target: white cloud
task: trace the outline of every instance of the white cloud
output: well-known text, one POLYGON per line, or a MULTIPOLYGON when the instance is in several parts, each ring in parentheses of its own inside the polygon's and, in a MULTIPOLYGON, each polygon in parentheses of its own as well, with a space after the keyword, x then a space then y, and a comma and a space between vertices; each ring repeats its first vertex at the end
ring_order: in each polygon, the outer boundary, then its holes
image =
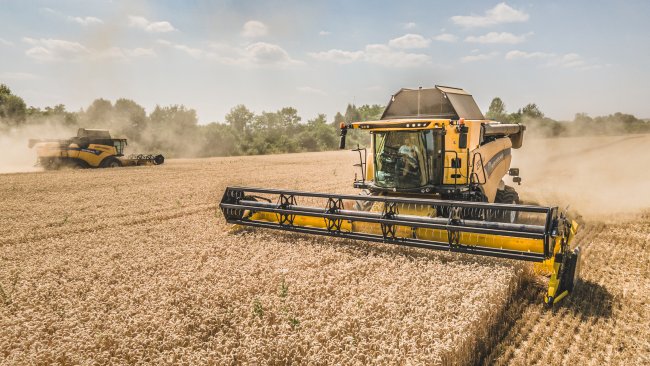
POLYGON ((34 46, 26 51, 27 56, 36 60, 45 62, 52 61, 60 61, 65 60, 76 61, 91 54, 90 51, 85 47, 79 43, 65 40, 53 39, 35 39, 27 37, 22 39, 27 43, 34 46))
POLYGON ((504 2, 498 4, 493 8, 486 11, 484 15, 480 16, 475 15, 465 16, 452 16, 451 19, 455 24, 465 27, 483 27, 506 23, 524 22, 529 19, 529 15, 523 11, 517 10, 511 7, 504 2))
POLYGON ((139 28, 148 32, 153 33, 162 33, 174 31, 176 30, 170 22, 164 21, 151 22, 146 18, 141 16, 137 16, 129 15, 128 17, 130 26, 133 27, 139 28))
POLYGON ((102 20, 96 17, 90 16, 81 17, 77 16, 68 16, 58 11, 47 7, 43 7, 38 9, 43 13, 49 14, 59 18, 65 19, 69 22, 73 22, 83 26, 88 26, 92 25, 103 24, 102 20))
POLYGON ((363 50, 357 51, 346 51, 335 49, 314 53, 308 53, 312 58, 323 61, 333 62, 341 64, 346 64, 359 61, 381 65, 389 67, 394 67, 401 68, 423 66, 421 65, 429 64, 431 60, 430 56, 424 54, 412 53, 396 50, 385 44, 371 44, 366 46, 363 50))
POLYGON ((523 60, 529 59, 547 60, 542 66, 547 67, 558 67, 570 69, 587 70, 598 69, 609 66, 598 63, 590 62, 586 60, 580 55, 576 53, 570 53, 559 55, 554 53, 536 52, 529 52, 517 50, 509 51, 505 56, 505 59, 510 60, 523 60))
POLYGON ((505 59, 509 60, 522 59, 523 59, 546 58, 555 56, 556 55, 551 53, 537 52, 528 52, 517 50, 512 50, 514 51, 510 51, 505 55, 505 59))
POLYGON ((507 32, 490 32, 486 34, 479 36, 469 36, 465 38, 465 42, 481 43, 486 44, 502 43, 505 44, 514 44, 521 43, 525 41, 527 36, 531 35, 532 33, 517 35, 507 32))
POLYGON ((254 64, 261 65, 282 65, 297 64, 302 62, 292 59, 286 51, 278 45, 262 42, 258 42, 247 46, 245 49, 245 59, 254 64))
POLYGON ((58 12, 48 7, 43 7, 39 8, 39 10, 44 13, 57 14, 58 14, 58 12))
POLYGON ((417 26, 417 24, 413 22, 409 22, 404 25, 404 29, 408 29, 407 30, 416 28, 417 26))
POLYGON ((130 56, 137 57, 153 57, 157 56, 156 52, 152 49, 148 48, 134 48, 136 49, 129 50, 128 53, 130 56))
POLYGON ((0 39, 0 45, 9 46, 13 46, 14 44, 14 43, 1 38, 0 39))
POLYGON ((498 56, 498 52, 490 52, 492 53, 480 54, 475 54, 462 57, 460 58, 461 62, 465 63, 481 61, 492 59, 497 56, 498 56))
POLYGON ((401 51, 397 51, 393 50, 388 46, 381 44, 376 44, 372 45, 367 45, 364 50, 364 60, 370 63, 379 64, 385 66, 403 68, 421 66, 430 63, 430 56, 422 54, 408 53, 401 51))
POLYGON ((548 63, 548 66, 557 66, 565 68, 583 67, 587 66, 586 62, 579 54, 575 53, 569 53, 555 58, 548 63))
POLYGON ((425 48, 429 46, 430 41, 424 37, 418 34, 406 34, 406 35, 390 40, 388 43, 389 46, 392 47, 404 49, 425 48))
POLYGON ((322 29, 319 33, 320 36, 327 36, 331 34, 331 32, 323 30, 322 29))
POLYGON ((196 59, 202 59, 216 61, 224 64, 247 67, 282 66, 297 65, 302 64, 302 62, 291 58, 287 51, 277 45, 264 42, 258 42, 240 47, 236 47, 225 44, 210 44, 210 50, 200 49, 181 44, 177 44, 164 40, 158 40, 158 43, 183 52, 196 59))
POLYGON ((327 94, 325 91, 315 88, 307 86, 302 86, 304 87, 299 87, 296 89, 302 93, 319 95, 326 96, 327 94))
POLYGON ((332 50, 312 53, 308 54, 313 58, 319 60, 333 62, 343 64, 351 63, 360 59, 363 55, 363 51, 345 51, 337 49, 330 49, 332 50))
POLYGON ((0 79, 7 80, 34 80, 38 78, 36 75, 30 73, 18 72, 2 72, 4 73, 0 73, 0 79))
POLYGON ((90 16, 84 17, 77 17, 69 16, 67 17, 68 21, 74 22, 81 25, 86 26, 98 24, 102 24, 104 22, 100 19, 95 17, 90 16))
POLYGON ((157 42, 162 45, 164 45, 181 51, 187 54, 193 58, 199 59, 205 56, 205 52, 201 49, 190 47, 186 45, 173 43, 166 40, 158 40, 157 42))
POLYGON ((255 20, 251 20, 246 22, 243 26, 242 33, 241 31, 242 36, 249 38, 255 38, 264 36, 268 34, 268 30, 267 26, 263 23, 255 20))
POLYGON ((434 40, 444 42, 450 42, 448 43, 456 42, 458 38, 458 37, 452 34, 447 33, 443 33, 433 37, 434 40))
POLYGON ((57 39, 35 39, 26 37, 22 40, 32 46, 25 52, 27 56, 38 61, 45 62, 67 61, 74 62, 100 60, 104 60, 127 61, 133 57, 155 56, 155 52, 150 49, 138 48, 132 49, 116 47, 112 47, 100 49, 91 49, 77 42, 57 39))

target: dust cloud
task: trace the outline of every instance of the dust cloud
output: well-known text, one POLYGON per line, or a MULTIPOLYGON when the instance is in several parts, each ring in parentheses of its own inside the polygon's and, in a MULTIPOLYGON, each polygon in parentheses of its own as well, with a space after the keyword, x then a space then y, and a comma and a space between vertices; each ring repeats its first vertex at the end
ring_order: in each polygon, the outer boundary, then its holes
POLYGON ((521 149, 513 150, 513 167, 518 167, 523 180, 521 186, 515 186, 524 202, 558 206, 563 209, 567 207, 588 219, 606 221, 617 221, 627 219, 635 214, 650 208, 650 155, 647 150, 650 139, 650 135, 625 135, 621 136, 595 137, 528 138, 521 149))
POLYGON ((9 130, 0 132, 0 173, 30 172, 43 170, 35 166, 36 160, 36 150, 28 148, 28 140, 31 138, 68 138, 76 134, 75 127, 64 127, 57 123, 53 122, 45 122, 38 125, 29 125, 11 128, 9 130))

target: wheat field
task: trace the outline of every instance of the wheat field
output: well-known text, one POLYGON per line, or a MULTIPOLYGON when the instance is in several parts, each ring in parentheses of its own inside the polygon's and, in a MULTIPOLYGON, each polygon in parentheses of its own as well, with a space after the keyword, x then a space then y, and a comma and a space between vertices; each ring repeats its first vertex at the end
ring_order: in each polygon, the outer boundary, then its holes
POLYGON ((481 345, 477 336, 487 337, 496 316, 520 281, 522 268, 515 263, 347 241, 318 238, 260 230, 231 234, 216 206, 227 184, 247 184, 321 191, 351 192, 349 152, 172 161, 162 166, 103 170, 61 171, 0 176, 3 209, 0 215, 0 281, 5 294, 0 310, 0 359, 6 364, 166 363, 211 364, 268 364, 467 363, 475 361, 474 350, 481 345))
MULTIPOLYGON (((545 280, 532 276, 527 265, 510 261, 263 230, 232 231, 216 208, 226 185, 246 185, 352 194, 354 152, 335 152, 168 161, 163 166, 92 170, 74 170, 0 175, 0 364, 17 364, 455 364, 493 363, 504 364, 632 364, 649 363, 650 315, 650 270, 649 266, 650 218, 637 199, 618 223, 602 223, 603 215, 579 201, 573 209, 584 215, 585 225, 577 240, 585 248, 584 283, 562 306, 550 311, 541 306, 545 280)), ((529 170, 530 181, 526 181, 525 159, 518 160, 524 177, 521 196, 542 203, 564 199, 560 184, 553 195, 550 175, 529 170)), ((582 139, 552 147, 556 153, 600 145, 599 139, 582 139)), ((528 155, 549 148, 548 142, 532 143, 528 155)), ((586 151, 582 159, 595 153, 586 151)))

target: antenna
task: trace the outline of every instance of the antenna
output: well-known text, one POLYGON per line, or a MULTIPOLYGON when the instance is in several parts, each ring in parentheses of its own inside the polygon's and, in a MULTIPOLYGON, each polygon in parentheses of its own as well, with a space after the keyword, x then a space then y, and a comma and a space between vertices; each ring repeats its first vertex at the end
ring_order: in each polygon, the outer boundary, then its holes
POLYGON ((417 116, 420 117, 420 107, 421 93, 422 87, 420 86, 418 90, 418 99, 417 112, 417 116))

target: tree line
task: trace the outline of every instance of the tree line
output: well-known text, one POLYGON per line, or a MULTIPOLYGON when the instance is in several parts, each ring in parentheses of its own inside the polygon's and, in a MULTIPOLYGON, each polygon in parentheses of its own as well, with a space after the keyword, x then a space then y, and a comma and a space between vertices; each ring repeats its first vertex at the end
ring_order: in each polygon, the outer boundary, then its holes
MULTIPOLYGON (((383 106, 377 105, 347 106, 344 114, 338 112, 330 122, 324 113, 319 115, 304 122, 294 107, 285 107, 273 112, 252 113, 245 105, 237 105, 230 110, 223 123, 214 122, 199 125, 196 111, 182 105, 156 106, 148 115, 143 106, 130 99, 117 99, 114 103, 104 99, 96 99, 85 109, 74 112, 68 111, 63 104, 45 108, 27 107, 23 99, 13 94, 8 86, 1 84, 0 89, 0 134, 16 128, 41 125, 66 130, 73 134, 78 127, 108 129, 114 137, 127 137, 130 150, 134 152, 160 152, 170 157, 200 157, 269 154, 332 150, 338 147, 339 126, 341 122, 348 122, 378 119, 383 111, 383 106)), ((348 135, 351 144, 366 145, 367 136, 357 131, 348 135)), ((47 134, 49 128, 44 128, 42 133, 47 134)))
MULTIPOLYGON (((285 153, 332 150, 338 149, 339 123, 380 119, 384 106, 376 104, 359 106, 348 104, 344 113, 337 112, 331 121, 323 113, 315 117, 304 122, 294 107, 285 107, 273 112, 252 113, 243 103, 232 108, 221 123, 199 124, 196 111, 182 105, 156 106, 148 115, 144 107, 132 100, 122 98, 112 102, 101 98, 93 101, 87 108, 75 112, 69 111, 61 104, 46 108, 28 107, 22 98, 13 94, 8 86, 0 83, 0 134, 26 126, 52 126, 69 130, 71 134, 79 127, 109 129, 114 137, 127 137, 131 152, 152 153, 162 153, 169 157, 202 157, 285 153)), ((592 118, 583 113, 577 114, 573 122, 562 122, 547 118, 533 102, 509 114, 501 98, 494 98, 486 114, 487 118, 503 122, 527 124, 530 134, 549 137, 560 136, 650 132, 650 124, 631 115, 619 113, 607 116, 592 118)), ((347 137, 349 147, 368 145, 369 136, 358 130, 350 130, 347 137)), ((44 127, 43 134, 49 130, 44 127)), ((36 137, 52 137, 45 135, 36 137)))
POLYGON ((591 117, 585 113, 577 113, 572 121, 557 121, 546 116, 535 103, 530 103, 514 112, 508 113, 504 102, 499 97, 495 97, 492 101, 486 114, 486 118, 506 123, 520 123, 526 125, 530 134, 543 137, 576 136, 604 135, 634 133, 650 133, 650 123, 646 120, 639 119, 633 115, 619 112, 605 116, 591 117))

